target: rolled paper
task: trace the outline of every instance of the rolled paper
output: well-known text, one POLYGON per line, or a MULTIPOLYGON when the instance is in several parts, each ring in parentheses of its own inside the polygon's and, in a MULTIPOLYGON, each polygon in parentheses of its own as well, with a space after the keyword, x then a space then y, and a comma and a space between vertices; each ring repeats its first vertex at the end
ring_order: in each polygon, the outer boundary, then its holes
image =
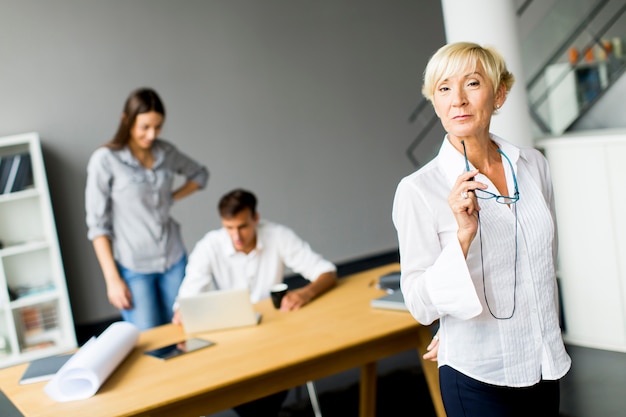
POLYGON ((81 347, 58 371, 44 388, 48 396, 54 400, 62 402, 85 399, 95 395, 100 387, 132 350, 135 346, 139 337, 139 329, 133 324, 126 322, 114 322, 100 336, 92 338, 81 347))

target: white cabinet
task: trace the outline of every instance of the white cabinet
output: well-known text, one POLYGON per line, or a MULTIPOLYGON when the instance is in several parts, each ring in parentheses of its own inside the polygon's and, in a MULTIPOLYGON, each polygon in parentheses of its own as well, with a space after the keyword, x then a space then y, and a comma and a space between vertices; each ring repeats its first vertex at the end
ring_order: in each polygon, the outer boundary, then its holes
POLYGON ((549 162, 554 183, 557 218, 559 229, 559 273, 565 323, 564 338, 569 344, 626 352, 626 217, 624 213, 626 206, 625 178, 626 174, 626 131, 605 131, 579 132, 540 141, 537 146, 543 149, 549 162))
POLYGON ((39 138, 35 132, 0 138, 0 240, 1 244, 0 255, 0 367, 5 367, 37 358, 65 352, 77 346, 73 321, 47 182, 39 138), (21 172, 19 166, 28 168, 21 172))

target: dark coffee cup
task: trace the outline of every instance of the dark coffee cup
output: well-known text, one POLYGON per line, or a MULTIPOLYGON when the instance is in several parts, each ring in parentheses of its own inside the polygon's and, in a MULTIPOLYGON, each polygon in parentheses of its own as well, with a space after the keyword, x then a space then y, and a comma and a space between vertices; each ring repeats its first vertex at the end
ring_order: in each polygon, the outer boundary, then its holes
POLYGON ((276 309, 280 309, 282 300, 285 295, 286 294, 288 289, 287 284, 283 283, 281 283, 273 286, 270 291, 271 296, 273 304, 276 309))

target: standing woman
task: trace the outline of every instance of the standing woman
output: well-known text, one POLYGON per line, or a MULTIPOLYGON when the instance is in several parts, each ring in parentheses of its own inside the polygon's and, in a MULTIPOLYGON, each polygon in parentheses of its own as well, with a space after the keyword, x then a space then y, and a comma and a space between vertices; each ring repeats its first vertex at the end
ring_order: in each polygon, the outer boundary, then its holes
POLYGON ((438 360, 441 392, 447 417, 503 417, 542 416, 559 417, 559 382, 569 369, 571 361, 564 347, 558 320, 558 299, 555 270, 557 247, 556 223, 552 184, 547 161, 537 149, 516 146, 489 132, 491 117, 504 103, 514 80, 498 51, 471 43, 453 43, 440 48, 429 61, 424 74, 423 94, 431 102, 447 133, 437 156, 425 166, 400 181, 394 198, 393 219, 398 235, 402 272, 401 287, 408 310, 424 326, 440 319, 439 338, 432 343, 438 360))
POLYGON ((136 324, 141 330, 171 322, 173 304, 184 275, 187 259, 186 251, 181 237, 179 224, 169 215, 174 202, 206 186, 209 174, 206 168, 177 150, 175 146, 158 137, 164 122, 165 110, 161 99, 153 89, 143 88, 133 91, 126 101, 119 126, 114 138, 93 153, 88 163, 85 199, 88 237, 92 242, 105 279, 109 302, 120 310, 124 320, 136 324), (174 191, 173 185, 176 174, 185 178, 184 184, 174 191))

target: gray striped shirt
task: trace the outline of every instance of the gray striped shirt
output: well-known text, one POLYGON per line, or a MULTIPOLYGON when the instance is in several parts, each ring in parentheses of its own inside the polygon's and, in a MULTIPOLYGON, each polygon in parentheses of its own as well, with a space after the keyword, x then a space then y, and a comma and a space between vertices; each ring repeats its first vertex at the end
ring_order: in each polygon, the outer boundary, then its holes
POLYGON ((125 267, 139 273, 162 272, 168 269, 184 255, 185 249, 180 233, 180 225, 169 215, 173 203, 172 194, 175 176, 180 175, 199 184, 201 188, 205 188, 208 178, 208 169, 178 151, 176 147, 166 141, 157 139, 152 146, 154 162, 152 169, 146 169, 137 161, 127 147, 116 151, 103 146, 93 153, 88 163, 85 196, 86 219, 89 240, 106 234, 112 241, 114 258, 125 267))

